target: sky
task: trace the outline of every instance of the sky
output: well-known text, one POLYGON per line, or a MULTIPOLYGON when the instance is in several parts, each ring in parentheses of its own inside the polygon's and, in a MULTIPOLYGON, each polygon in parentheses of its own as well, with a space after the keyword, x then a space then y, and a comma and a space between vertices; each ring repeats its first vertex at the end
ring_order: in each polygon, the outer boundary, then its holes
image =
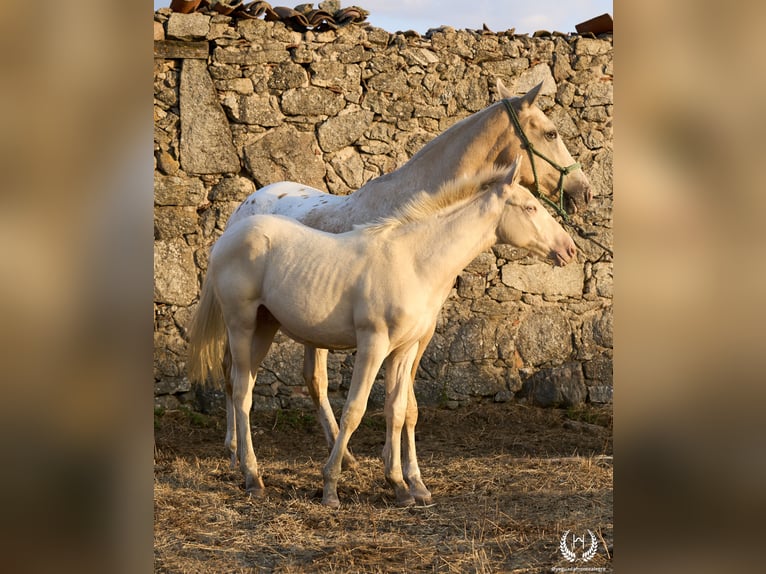
MULTIPOLYGON (((369 11, 368 22, 390 32, 414 30, 422 34, 430 28, 437 28, 442 25, 448 25, 458 29, 480 29, 484 23, 493 31, 498 32, 513 28, 519 33, 532 33, 538 30, 556 31, 566 33, 575 32, 575 25, 605 13, 613 14, 612 0, 349 0, 341 0, 341 7, 357 5, 369 11)), ((303 2, 299 0, 274 0, 271 4, 275 6, 294 6, 303 2)), ((168 6, 171 0, 154 0, 155 9, 168 6)))

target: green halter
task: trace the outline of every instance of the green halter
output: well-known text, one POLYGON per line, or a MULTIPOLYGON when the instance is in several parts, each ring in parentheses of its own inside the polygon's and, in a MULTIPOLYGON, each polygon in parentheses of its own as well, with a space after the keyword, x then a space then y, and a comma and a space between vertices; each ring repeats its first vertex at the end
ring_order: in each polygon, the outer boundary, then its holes
POLYGON ((565 167, 560 166, 554 161, 538 151, 528 139, 521 126, 518 116, 509 99, 502 99, 513 124, 522 142, 522 148, 527 150, 530 159, 534 180, 534 187, 532 191, 535 196, 552 206, 555 210, 565 221, 569 220, 568 215, 564 207, 564 179, 566 175, 577 169, 581 169, 581 164, 577 162, 565 167), (560 173, 557 189, 559 196, 558 204, 551 200, 540 192, 538 177, 535 164, 535 155, 544 160, 560 173))
POLYGON ((518 116, 509 99, 502 99, 513 124, 522 142, 522 147, 527 150, 531 165, 534 179, 534 185, 532 192, 536 197, 550 205, 562 218, 565 224, 571 227, 582 237, 597 245, 607 253, 613 257, 612 250, 592 238, 595 233, 586 231, 579 225, 571 221, 564 207, 564 194, 563 189, 565 176, 577 169, 581 169, 581 164, 576 162, 566 167, 561 166, 537 150, 528 139, 521 126, 518 116), (534 159, 535 155, 544 160, 560 173, 557 191, 559 195, 559 202, 555 203, 539 191, 539 182, 534 159))

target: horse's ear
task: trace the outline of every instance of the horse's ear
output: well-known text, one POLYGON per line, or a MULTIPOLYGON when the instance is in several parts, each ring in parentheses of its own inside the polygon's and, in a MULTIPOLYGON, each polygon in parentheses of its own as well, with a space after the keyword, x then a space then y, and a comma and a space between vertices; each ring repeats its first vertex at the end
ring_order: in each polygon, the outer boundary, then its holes
POLYGON ((496 92, 499 100, 510 98, 513 96, 512 92, 507 88, 499 77, 496 80, 496 92))
POLYGON ((505 178, 505 184, 513 186, 519 182, 521 171, 520 167, 523 157, 520 153, 513 161, 505 178))
POLYGON ((538 96, 544 82, 541 82, 527 92, 521 99, 521 108, 523 109, 533 104, 538 96))

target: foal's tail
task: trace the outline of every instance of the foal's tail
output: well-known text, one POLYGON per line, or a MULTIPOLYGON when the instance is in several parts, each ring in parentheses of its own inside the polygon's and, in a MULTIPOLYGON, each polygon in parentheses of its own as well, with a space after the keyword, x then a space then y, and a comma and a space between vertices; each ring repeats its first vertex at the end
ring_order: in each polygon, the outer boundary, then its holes
POLYGON ((214 381, 220 381, 224 378, 223 365, 224 356, 227 340, 225 325, 221 308, 213 289, 212 282, 206 278, 203 285, 198 307, 189 331, 189 341, 187 361, 187 373, 189 380, 193 382, 206 383, 209 377, 214 381))

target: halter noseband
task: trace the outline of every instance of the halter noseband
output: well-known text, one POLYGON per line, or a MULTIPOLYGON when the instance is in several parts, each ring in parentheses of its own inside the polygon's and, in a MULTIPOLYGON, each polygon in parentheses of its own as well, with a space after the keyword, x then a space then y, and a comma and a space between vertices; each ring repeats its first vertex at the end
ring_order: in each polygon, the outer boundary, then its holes
POLYGON ((502 100, 506 108, 514 126, 522 143, 522 148, 527 150, 531 165, 534 179, 534 186, 532 191, 535 196, 552 206, 555 210, 565 221, 569 220, 568 216, 564 207, 564 177, 576 169, 581 169, 581 164, 576 162, 566 167, 561 166, 537 150, 529 140, 523 130, 520 123, 518 116, 509 99, 506 98, 502 100), (554 202, 540 192, 538 179, 534 157, 535 155, 544 160, 560 173, 557 189, 559 196, 559 203, 554 202))

